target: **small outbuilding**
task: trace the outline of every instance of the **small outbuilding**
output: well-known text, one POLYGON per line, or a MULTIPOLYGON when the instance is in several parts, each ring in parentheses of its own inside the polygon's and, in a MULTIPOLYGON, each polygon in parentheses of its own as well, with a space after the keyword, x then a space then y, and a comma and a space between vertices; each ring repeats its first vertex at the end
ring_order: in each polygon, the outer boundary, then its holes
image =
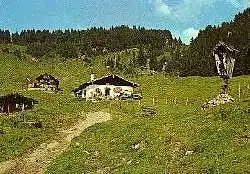
POLYGON ((28 82, 28 89, 31 90, 42 90, 55 91, 59 91, 59 80, 55 77, 46 73, 44 74, 42 74, 39 76, 33 81, 27 78, 28 82))
POLYGON ((128 96, 132 94, 133 93, 135 88, 139 87, 139 85, 126 79, 116 75, 111 75, 105 76, 99 79, 94 79, 94 75, 92 73, 91 77, 91 81, 84 83, 78 88, 72 91, 74 95, 74 96, 86 99, 86 100, 93 99, 114 99, 118 98, 124 94, 128 96))
POLYGON ((10 113, 18 111, 22 111, 24 110, 31 109, 35 106, 34 105, 38 103, 37 101, 31 98, 24 97, 22 94, 15 93, 13 94, 9 94, 5 96, 0 96, 0 113, 10 113))

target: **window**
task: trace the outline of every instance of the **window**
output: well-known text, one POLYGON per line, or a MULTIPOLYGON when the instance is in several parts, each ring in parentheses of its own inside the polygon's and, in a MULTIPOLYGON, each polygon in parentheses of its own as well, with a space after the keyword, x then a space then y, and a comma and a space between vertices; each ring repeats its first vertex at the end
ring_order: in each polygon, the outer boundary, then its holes
POLYGON ((110 94, 110 88, 106 87, 105 90, 105 96, 109 96, 110 94))

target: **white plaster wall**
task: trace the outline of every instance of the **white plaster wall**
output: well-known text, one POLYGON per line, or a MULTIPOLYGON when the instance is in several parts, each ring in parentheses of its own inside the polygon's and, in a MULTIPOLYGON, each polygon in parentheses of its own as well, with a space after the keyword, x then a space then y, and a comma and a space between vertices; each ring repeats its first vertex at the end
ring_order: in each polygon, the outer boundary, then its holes
MULTIPOLYGON (((96 89, 99 88, 101 90, 102 96, 105 96, 105 90, 106 88, 110 88, 110 96, 111 98, 115 98, 115 97, 120 95, 120 93, 118 93, 114 92, 114 89, 118 87, 119 87, 123 90, 120 92, 124 92, 126 90, 130 93, 134 92, 133 91, 133 87, 127 86, 122 86, 106 85, 92 85, 88 86, 85 90, 86 90, 86 95, 86 99, 92 98, 94 94, 95 92, 96 94, 96 89)), ((83 95, 82 96, 84 99, 85 97, 84 95, 83 95)))
POLYGON ((86 99, 92 98, 95 91, 96 87, 92 85, 91 85, 87 87, 86 90, 86 99))

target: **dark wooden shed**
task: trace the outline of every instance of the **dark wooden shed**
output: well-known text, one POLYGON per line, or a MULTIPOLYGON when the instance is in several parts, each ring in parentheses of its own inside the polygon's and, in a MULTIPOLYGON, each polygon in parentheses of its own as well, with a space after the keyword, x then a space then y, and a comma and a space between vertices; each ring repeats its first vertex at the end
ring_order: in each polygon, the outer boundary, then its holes
POLYGON ((30 109, 31 109, 35 106, 34 105, 38 103, 39 102, 31 98, 24 97, 22 94, 15 93, 13 94, 9 94, 5 96, 0 96, 0 113, 10 113, 14 112, 19 111, 30 109))
POLYGON ((57 91, 59 90, 59 80, 55 77, 46 73, 44 74, 42 74, 37 77, 34 81, 33 83, 31 80, 27 79, 29 84, 28 85, 28 89, 46 90, 57 91))

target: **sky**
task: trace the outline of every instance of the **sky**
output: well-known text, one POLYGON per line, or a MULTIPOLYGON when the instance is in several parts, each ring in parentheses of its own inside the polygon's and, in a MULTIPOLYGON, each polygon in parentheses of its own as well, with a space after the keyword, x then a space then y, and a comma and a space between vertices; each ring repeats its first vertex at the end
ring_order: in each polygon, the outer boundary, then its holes
POLYGON ((180 37, 184 43, 189 44, 191 37, 196 37, 200 29, 204 29, 208 25, 218 25, 225 21, 230 21, 238 13, 249 7, 250 7, 250 0, 0 0, 0 29, 8 29, 12 32, 20 31, 24 29, 48 29, 52 30, 57 29, 84 29, 96 26, 97 27, 108 27, 120 25, 131 25, 142 26, 146 28, 163 29, 169 29, 174 37, 180 37))

